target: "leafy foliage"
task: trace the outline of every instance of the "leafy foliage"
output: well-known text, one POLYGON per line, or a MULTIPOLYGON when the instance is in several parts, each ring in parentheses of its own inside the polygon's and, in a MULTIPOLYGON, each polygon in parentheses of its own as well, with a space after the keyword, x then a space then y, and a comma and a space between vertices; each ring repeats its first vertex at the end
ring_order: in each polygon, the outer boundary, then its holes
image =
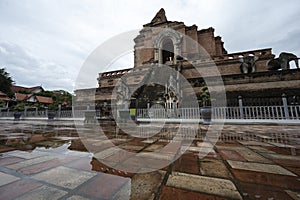
POLYGON ((23 111, 24 111, 25 107, 25 104, 22 102, 19 103, 14 106, 13 107, 14 112, 15 111, 20 111, 18 112, 23 111))
POLYGON ((37 95, 47 97, 51 97, 53 100, 53 104, 49 105, 48 109, 49 108, 51 110, 57 110, 60 103, 62 106, 62 108, 68 107, 72 105, 72 96, 69 92, 62 90, 55 90, 53 91, 43 91, 37 94, 37 95))
POLYGON ((20 90, 16 92, 19 92, 17 93, 25 94, 29 94, 31 93, 25 90, 20 90))
POLYGON ((9 73, 8 72, 7 73, 5 68, 1 68, 0 71, 0 91, 4 92, 6 94, 10 97, 14 96, 13 95, 13 93, 11 89, 12 83, 14 82, 11 77, 9 73))
POLYGON ((6 107, 6 102, 2 100, 0 100, 0 108, 2 108, 6 107))
POLYGON ((209 93, 208 88, 207 86, 202 86, 201 89, 201 91, 199 95, 198 96, 198 101, 199 105, 203 107, 210 106, 212 101, 215 100, 211 98, 209 93))

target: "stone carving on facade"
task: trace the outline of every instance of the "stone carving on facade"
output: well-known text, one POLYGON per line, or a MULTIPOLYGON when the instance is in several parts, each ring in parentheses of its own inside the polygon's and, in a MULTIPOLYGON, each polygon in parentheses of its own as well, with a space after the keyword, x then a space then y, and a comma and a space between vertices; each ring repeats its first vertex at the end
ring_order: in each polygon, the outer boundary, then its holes
POLYGON ((298 58, 295 54, 283 52, 281 52, 278 58, 272 59, 267 63, 267 69, 270 70, 277 70, 279 69, 286 70, 290 69, 290 65, 289 63, 290 61, 294 61, 296 65, 297 68, 299 68, 298 58))
POLYGON ((243 63, 240 66, 241 73, 245 74, 252 73, 256 72, 256 66, 255 62, 259 59, 257 56, 249 56, 241 58, 238 60, 243 63))
MULTIPOLYGON (((181 98, 180 93, 181 93, 180 89, 180 85, 178 77, 176 79, 176 74, 170 74, 170 77, 168 83, 166 83, 165 88, 164 99, 165 97, 165 108, 167 112, 168 117, 175 117, 177 116, 177 112, 179 105, 179 103, 181 98)), ((177 71, 176 73, 178 73, 177 71)))
POLYGON ((121 78, 117 86, 116 87, 115 100, 116 98, 116 106, 119 108, 126 108, 126 104, 128 107, 128 105, 130 101, 130 93, 129 88, 124 82, 122 78, 121 78))

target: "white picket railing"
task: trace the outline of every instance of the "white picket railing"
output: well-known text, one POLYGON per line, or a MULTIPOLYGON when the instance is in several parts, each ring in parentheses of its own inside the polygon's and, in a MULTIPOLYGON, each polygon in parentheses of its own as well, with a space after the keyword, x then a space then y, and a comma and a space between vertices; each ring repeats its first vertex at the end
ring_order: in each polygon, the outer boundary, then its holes
MULTIPOLYGON (((242 119, 249 120, 253 119, 262 120, 300 120, 300 105, 292 105, 287 107, 281 106, 258 106, 236 107, 212 107, 212 119, 242 119)), ((136 119, 145 119, 149 118, 162 119, 172 118, 183 119, 201 119, 200 108, 179 108, 175 110, 174 109, 154 108, 156 109, 150 108, 152 109, 136 109, 136 119)), ((56 111, 56 118, 84 118, 86 110, 62 110, 60 111, 56 111)), ((29 117, 46 118, 48 111, 44 110, 38 111, 32 111, 22 112, 22 117, 29 117)), ((13 117, 14 112, 12 111, 0 112, 0 117, 13 117)), ((99 111, 96 111, 96 117, 102 117, 99 111)))
MULTIPOLYGON (((280 120, 287 120, 285 119, 294 120, 300 120, 300 105, 295 106, 289 106, 286 108, 283 106, 258 106, 236 107, 216 107, 212 108, 212 118, 215 119, 257 119, 280 120)), ((150 118, 160 119, 167 118, 193 119, 201 118, 200 108, 180 108, 176 110, 158 109, 137 109, 137 119, 150 118)))
MULTIPOLYGON (((55 117, 58 118, 83 118, 86 110, 73 110, 75 111, 69 110, 63 110, 59 111, 54 111, 55 113, 55 117)), ((28 111, 24 112, 24 111, 21 112, 21 116, 27 118, 25 117, 32 118, 47 118, 48 116, 48 112, 50 111, 42 110, 39 110, 35 111, 28 111)), ((4 111, 0 112, 0 118, 7 117, 13 117, 14 115, 14 111, 9 111, 3 112, 4 111)), ((53 112, 52 110, 51 112, 53 112)))

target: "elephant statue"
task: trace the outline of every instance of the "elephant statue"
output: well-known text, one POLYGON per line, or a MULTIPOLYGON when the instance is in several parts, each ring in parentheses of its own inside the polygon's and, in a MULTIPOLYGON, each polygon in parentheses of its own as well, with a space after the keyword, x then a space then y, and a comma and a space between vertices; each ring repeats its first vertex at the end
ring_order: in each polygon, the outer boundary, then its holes
POLYGON ((281 52, 278 58, 272 59, 267 63, 267 69, 270 70, 277 70, 279 69, 286 70, 290 69, 289 61, 294 61, 296 65, 297 68, 299 68, 298 58, 299 59, 296 55, 295 55, 291 53, 281 52))
POLYGON ((256 67, 255 63, 258 59, 258 57, 256 56, 249 56, 241 58, 238 60, 243 63, 240 66, 241 73, 246 74, 250 73, 254 73, 256 71, 256 67))

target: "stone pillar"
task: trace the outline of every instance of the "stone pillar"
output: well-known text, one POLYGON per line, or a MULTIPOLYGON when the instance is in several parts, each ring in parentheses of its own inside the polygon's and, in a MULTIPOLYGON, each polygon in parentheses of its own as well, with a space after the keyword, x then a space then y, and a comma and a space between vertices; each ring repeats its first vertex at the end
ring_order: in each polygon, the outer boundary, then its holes
POLYGON ((158 51, 158 62, 159 64, 163 64, 162 54, 162 50, 161 47, 158 51))
POLYGON ((160 50, 156 49, 154 51, 154 62, 159 62, 159 51, 160 50))
POLYGON ((240 115, 241 119, 244 119, 243 106, 242 96, 238 96, 238 100, 239 106, 240 115))
POLYGON ((282 96, 282 100, 284 109, 284 115, 285 119, 289 119, 289 114, 287 100, 286 96, 283 92, 282 96))

